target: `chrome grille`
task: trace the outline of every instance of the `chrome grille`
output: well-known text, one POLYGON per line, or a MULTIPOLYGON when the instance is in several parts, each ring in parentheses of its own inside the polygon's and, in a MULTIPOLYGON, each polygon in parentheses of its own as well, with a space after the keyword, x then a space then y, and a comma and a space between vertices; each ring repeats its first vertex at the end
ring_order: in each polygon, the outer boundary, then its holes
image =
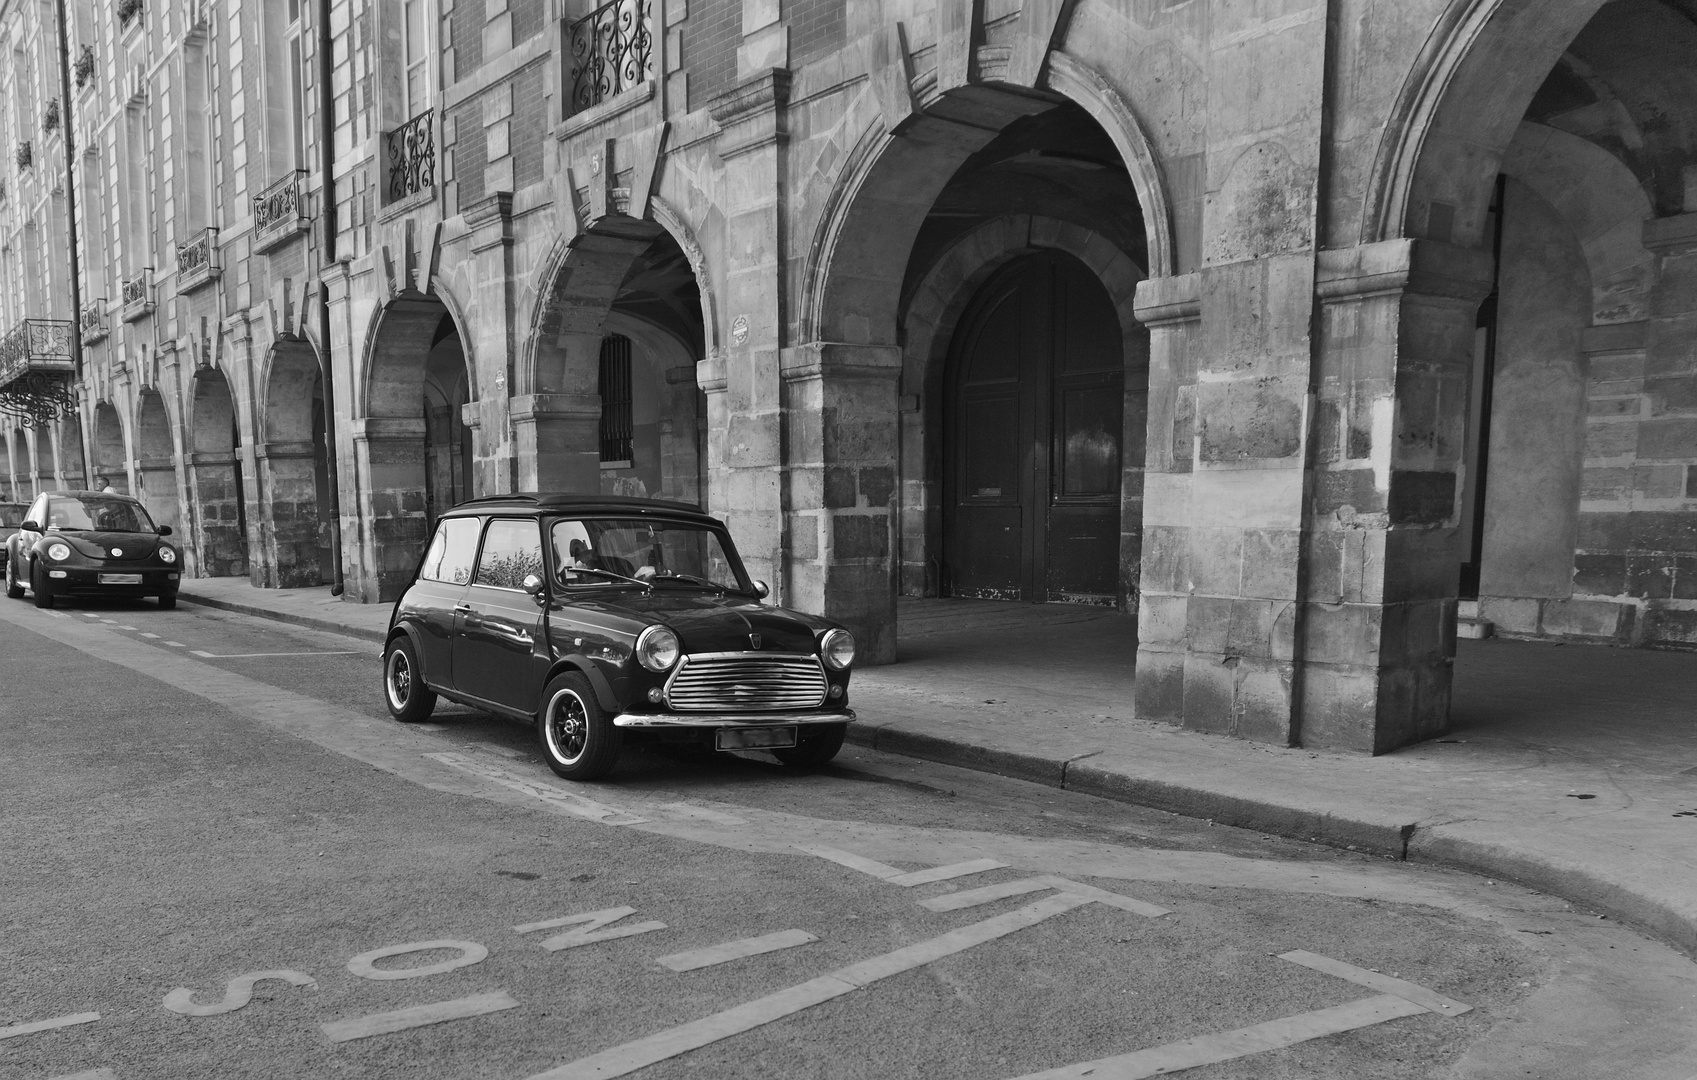
POLYGON ((827 686, 824 673, 816 656, 746 653, 722 653, 687 656, 666 686, 667 706, 676 711, 759 711, 803 709, 818 706, 824 701, 827 686))

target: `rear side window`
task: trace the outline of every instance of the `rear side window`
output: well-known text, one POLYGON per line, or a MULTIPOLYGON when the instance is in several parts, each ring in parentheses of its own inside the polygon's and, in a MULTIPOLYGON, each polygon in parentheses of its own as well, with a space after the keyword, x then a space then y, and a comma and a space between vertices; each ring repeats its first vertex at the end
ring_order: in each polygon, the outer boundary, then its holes
POLYGON ((493 519, 488 525, 474 583, 478 585, 519 590, 526 576, 534 574, 540 577, 544 573, 538 521, 529 519, 493 519))
POLYGON ((470 580, 477 544, 480 521, 476 518, 454 518, 441 521, 427 553, 419 576, 424 579, 463 585, 470 580))

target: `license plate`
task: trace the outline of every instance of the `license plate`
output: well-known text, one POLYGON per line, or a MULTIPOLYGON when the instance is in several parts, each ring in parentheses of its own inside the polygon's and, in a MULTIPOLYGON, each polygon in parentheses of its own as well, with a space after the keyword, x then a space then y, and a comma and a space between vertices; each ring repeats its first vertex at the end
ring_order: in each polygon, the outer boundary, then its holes
POLYGON ((721 728, 716 731, 716 748, 720 751, 742 749, 795 747, 797 740, 797 728, 791 727, 752 728, 721 728))
POLYGON ((138 573, 129 574, 125 573, 101 573, 98 577, 99 583, 105 585, 138 585, 142 583, 142 575, 138 573))

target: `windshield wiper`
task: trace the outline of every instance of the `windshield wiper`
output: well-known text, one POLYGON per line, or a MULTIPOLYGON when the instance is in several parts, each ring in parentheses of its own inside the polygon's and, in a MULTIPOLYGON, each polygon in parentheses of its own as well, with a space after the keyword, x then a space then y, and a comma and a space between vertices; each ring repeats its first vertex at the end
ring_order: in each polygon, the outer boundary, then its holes
POLYGON ((650 581, 678 581, 698 585, 716 590, 721 593, 726 592, 727 587, 719 583, 697 575, 678 573, 668 573, 664 574, 658 574, 650 581))
POLYGON ((652 592, 652 583, 641 579, 627 576, 616 572, 600 568, 580 567, 572 567, 567 569, 567 573, 578 574, 585 573, 602 575, 615 580, 641 586, 652 592))

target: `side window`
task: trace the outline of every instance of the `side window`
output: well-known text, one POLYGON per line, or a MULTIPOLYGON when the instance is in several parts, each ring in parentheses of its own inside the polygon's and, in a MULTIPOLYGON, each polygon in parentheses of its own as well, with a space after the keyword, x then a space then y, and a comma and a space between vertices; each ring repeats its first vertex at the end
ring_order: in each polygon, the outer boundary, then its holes
POLYGON ((420 578, 462 585, 470 580, 476 549, 480 522, 477 517, 465 518, 450 518, 440 523, 425 558, 420 574, 420 578))
POLYGON ((487 526, 474 584, 499 588, 520 589, 525 577, 532 574, 540 576, 544 573, 539 525, 535 520, 519 519, 493 519, 487 526))
POLYGON ((37 497, 30 509, 27 519, 37 522, 38 528, 45 530, 47 525, 46 516, 47 497, 43 495, 37 497))

